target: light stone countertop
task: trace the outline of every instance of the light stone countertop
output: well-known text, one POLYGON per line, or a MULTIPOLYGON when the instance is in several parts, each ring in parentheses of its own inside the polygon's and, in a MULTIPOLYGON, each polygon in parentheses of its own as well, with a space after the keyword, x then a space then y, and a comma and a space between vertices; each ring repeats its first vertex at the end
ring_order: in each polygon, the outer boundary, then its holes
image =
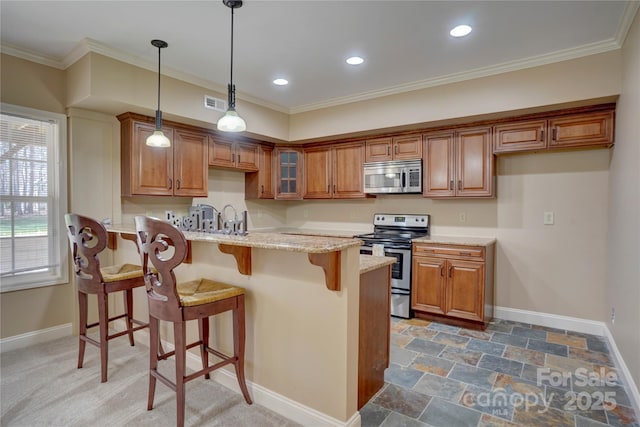
POLYGON ((360 274, 362 274, 393 264, 397 262, 397 258, 393 257, 380 256, 364 255, 360 254, 360 274))
MULTIPOLYGON (((285 234, 290 235, 297 235, 320 236, 328 237, 345 238, 353 238, 353 236, 368 233, 366 232, 362 232, 342 230, 314 229, 299 228, 287 227, 282 228, 278 228, 266 230, 263 231, 268 232, 272 232, 285 234)), ((256 232, 261 232, 260 230, 256 230, 256 232)))
MULTIPOLYGON (((286 234, 271 232, 250 232, 245 236, 230 235, 198 232, 190 232, 182 231, 187 240, 201 242, 208 242, 220 244, 266 249, 282 250, 292 252, 315 253, 326 253, 340 251, 352 247, 356 247, 362 244, 360 240, 350 238, 286 234)), ((133 224, 129 225, 121 224, 114 224, 106 227, 108 232, 115 232, 127 234, 135 234, 135 228, 133 224)))
POLYGON ((447 244, 466 246, 490 246, 496 242, 496 238, 492 237, 483 237, 461 236, 439 235, 433 235, 421 238, 413 239, 413 243, 424 243, 447 244))

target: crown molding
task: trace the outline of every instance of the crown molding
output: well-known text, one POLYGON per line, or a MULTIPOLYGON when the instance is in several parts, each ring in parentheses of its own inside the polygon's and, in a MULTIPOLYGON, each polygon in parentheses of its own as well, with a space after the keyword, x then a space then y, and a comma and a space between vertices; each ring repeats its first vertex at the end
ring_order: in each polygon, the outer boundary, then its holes
POLYGON ((2 53, 32 62, 62 70, 66 68, 61 61, 55 58, 43 55, 39 53, 33 52, 26 49, 11 45, 6 43, 0 42, 0 52, 2 53))
POLYGON ((630 28, 633 23, 634 19, 640 8, 640 1, 635 0, 633 1, 627 1, 623 15, 618 26, 618 29, 615 36, 616 41, 621 48, 623 45, 630 28))
MULTIPOLYGON (((385 88, 288 108, 242 92, 237 92, 237 98, 269 109, 287 114, 295 114, 393 95, 443 85, 525 69, 602 53, 621 48, 636 14, 640 8, 640 1, 631 1, 626 3, 624 12, 615 35, 613 38, 551 53, 502 63, 463 72, 455 73, 385 88)), ((0 49, 3 53, 58 69, 64 70, 90 52, 106 56, 147 70, 156 71, 155 62, 111 48, 89 38, 84 38, 61 60, 0 42, 0 49)), ((166 66, 163 71, 164 75, 222 94, 226 93, 226 85, 220 85, 193 75, 166 66)))
POLYGON ((374 91, 364 92, 354 95, 330 99, 322 102, 314 103, 291 108, 290 113, 295 114, 367 100, 454 83, 540 66, 606 52, 621 48, 614 38, 607 40, 541 55, 502 63, 462 72, 449 74, 419 81, 398 85, 374 91))

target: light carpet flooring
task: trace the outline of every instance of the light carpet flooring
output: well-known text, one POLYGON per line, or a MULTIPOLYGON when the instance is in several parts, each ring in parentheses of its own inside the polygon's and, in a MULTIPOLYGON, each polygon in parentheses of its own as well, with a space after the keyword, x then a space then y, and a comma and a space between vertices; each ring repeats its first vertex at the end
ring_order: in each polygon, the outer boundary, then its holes
MULTIPOLYGON (((0 400, 1 412, 0 425, 4 427, 16 426, 20 427, 57 426, 71 427, 102 426, 114 427, 119 426, 174 426, 176 421, 175 393, 161 383, 157 382, 154 408, 151 412, 146 410, 148 386, 148 347, 138 343, 132 348, 125 337, 110 341, 108 382, 100 383, 99 349, 87 344, 83 369, 76 369, 78 345, 77 337, 68 337, 26 348, 0 354, 0 400)), ((186 388, 185 426, 296 426, 297 424, 255 403, 247 405, 242 396, 212 380, 206 380, 202 377, 187 383, 186 388)), ((168 376, 174 367, 170 361, 165 363, 168 376)))

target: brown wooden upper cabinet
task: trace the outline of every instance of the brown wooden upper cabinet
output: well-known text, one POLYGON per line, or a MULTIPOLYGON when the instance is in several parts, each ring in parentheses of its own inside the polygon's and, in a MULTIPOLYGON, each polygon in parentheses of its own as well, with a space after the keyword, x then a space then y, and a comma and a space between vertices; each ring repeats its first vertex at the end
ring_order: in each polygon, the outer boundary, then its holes
POLYGON ((254 172, 247 172, 245 175, 245 199, 274 199, 275 195, 273 173, 273 147, 265 145, 259 144, 258 149, 258 171, 254 172))
POLYGON ((308 199, 353 198, 364 198, 363 169, 365 154, 365 142, 360 142, 337 144, 326 146, 304 148, 304 177, 305 175, 303 198, 308 199))
POLYGON ((121 162, 122 174, 121 185, 122 196, 148 195, 155 196, 173 196, 206 197, 208 193, 207 134, 203 129, 185 127, 165 121, 163 132, 171 141, 171 147, 166 148, 150 147, 146 145, 146 138, 155 131, 154 118, 130 113, 117 116, 121 123, 121 162))
POLYGON ((493 151, 497 154, 536 151, 559 148, 611 147, 614 142, 614 111, 598 111, 577 114, 562 115, 555 118, 511 122, 494 126, 494 146, 493 151))
POLYGON ((414 134, 394 137, 379 138, 366 141, 366 151, 365 162, 371 162, 394 160, 401 160, 422 159, 422 134, 414 134))
POLYGON ((281 200, 297 200, 302 199, 302 159, 303 157, 302 148, 293 147, 277 146, 275 150, 276 184, 276 192, 274 198, 281 200))
POLYGON ((423 196, 431 198, 472 197, 494 197, 494 167, 495 161, 491 148, 491 129, 487 127, 480 127, 440 133, 424 134, 424 141, 423 196))
POLYGON ((259 161, 258 144, 241 141, 231 141, 215 136, 209 136, 209 165, 211 166, 249 171, 257 171, 259 167, 259 161))

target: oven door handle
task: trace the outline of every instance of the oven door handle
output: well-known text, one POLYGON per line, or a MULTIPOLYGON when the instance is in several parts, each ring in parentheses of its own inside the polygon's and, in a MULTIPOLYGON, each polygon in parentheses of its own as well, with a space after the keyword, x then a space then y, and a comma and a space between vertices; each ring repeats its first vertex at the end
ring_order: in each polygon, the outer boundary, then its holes
MULTIPOLYGON (((385 251, 389 250, 389 252, 394 251, 408 251, 412 250, 410 245, 398 244, 383 244, 384 248, 385 251)), ((371 244, 366 243, 361 246, 364 248, 372 248, 375 243, 371 244)))

